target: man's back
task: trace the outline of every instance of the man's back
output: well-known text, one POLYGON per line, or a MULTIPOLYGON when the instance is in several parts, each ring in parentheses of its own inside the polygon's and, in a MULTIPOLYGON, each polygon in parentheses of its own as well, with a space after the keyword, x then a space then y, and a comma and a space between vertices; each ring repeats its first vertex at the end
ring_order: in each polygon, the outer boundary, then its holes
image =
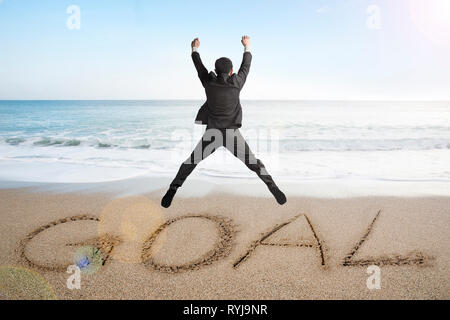
POLYGON ((207 101, 200 109, 196 118, 197 123, 205 124, 210 128, 240 128, 242 125, 242 110, 239 97, 240 92, 244 85, 250 68, 252 56, 246 47, 246 52, 244 52, 242 63, 238 72, 231 75, 227 73, 218 73, 217 75, 213 72, 208 73, 201 60, 200 55, 195 49, 192 53, 192 58, 205 91, 207 97, 207 101))
POLYGON ((284 194, 277 186, 267 171, 262 161, 256 158, 238 128, 241 127, 242 111, 239 99, 239 94, 244 84, 249 71, 252 57, 249 51, 250 38, 244 35, 241 41, 245 48, 245 52, 241 66, 237 74, 233 74, 232 62, 227 58, 221 58, 217 60, 215 66, 216 74, 208 72, 201 62, 200 56, 197 50, 200 44, 197 37, 191 44, 193 52, 192 57, 200 79, 207 95, 207 102, 202 106, 195 121, 208 125, 201 139, 189 157, 181 166, 178 172, 161 201, 161 205, 166 208, 170 207, 178 188, 182 186, 187 177, 192 173, 198 163, 213 153, 217 148, 224 147, 240 160, 264 182, 276 200, 281 205, 287 202, 284 194))

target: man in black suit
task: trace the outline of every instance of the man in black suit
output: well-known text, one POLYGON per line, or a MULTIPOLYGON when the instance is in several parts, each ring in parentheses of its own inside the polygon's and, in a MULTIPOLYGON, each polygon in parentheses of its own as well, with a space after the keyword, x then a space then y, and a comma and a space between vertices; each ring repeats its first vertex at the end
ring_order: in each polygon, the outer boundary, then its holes
POLYGON ((243 36, 241 41, 245 49, 241 66, 237 74, 233 74, 233 66, 231 60, 227 58, 220 58, 215 63, 215 72, 208 73, 201 60, 198 50, 200 43, 198 37, 191 42, 193 61, 207 96, 207 101, 200 109, 196 118, 196 123, 208 125, 204 135, 190 156, 181 166, 168 191, 161 201, 161 205, 168 209, 177 190, 192 172, 198 163, 207 157, 220 147, 225 147, 244 163, 251 170, 256 173, 267 186, 280 205, 284 204, 286 200, 284 193, 280 191, 260 160, 255 157, 239 130, 242 119, 242 110, 239 97, 240 92, 244 85, 249 72, 252 58, 250 51, 250 40, 249 36, 243 36))

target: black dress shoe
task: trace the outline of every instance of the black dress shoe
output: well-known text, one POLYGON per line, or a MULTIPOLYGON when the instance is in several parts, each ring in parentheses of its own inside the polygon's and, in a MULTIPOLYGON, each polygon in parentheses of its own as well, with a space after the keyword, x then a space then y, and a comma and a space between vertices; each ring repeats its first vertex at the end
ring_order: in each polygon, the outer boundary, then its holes
POLYGON ((277 187, 276 186, 274 187, 269 187, 270 192, 272 193, 278 203, 278 204, 282 205, 286 203, 287 201, 285 194, 277 187))
POLYGON ((162 198, 161 202, 161 206, 165 208, 171 207, 170 206, 172 201, 175 195, 177 190, 175 189, 169 189, 166 193, 164 197, 162 198))

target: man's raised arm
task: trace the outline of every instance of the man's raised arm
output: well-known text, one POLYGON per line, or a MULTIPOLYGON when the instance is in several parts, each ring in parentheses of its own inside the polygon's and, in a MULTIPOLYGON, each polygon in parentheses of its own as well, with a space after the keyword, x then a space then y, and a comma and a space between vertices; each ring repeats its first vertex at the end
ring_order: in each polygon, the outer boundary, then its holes
POLYGON ((252 60, 252 56, 250 52, 250 37, 248 36, 243 36, 241 42, 243 45, 245 49, 244 48, 244 53, 242 63, 239 70, 237 74, 237 78, 240 86, 242 88, 246 80, 248 74, 250 70, 251 60, 252 60))
POLYGON ((204 66, 201 60, 200 55, 198 52, 198 49, 200 45, 200 42, 198 38, 196 38, 191 42, 192 54, 192 59, 194 63, 196 69, 198 73, 198 76, 203 84, 204 80, 205 81, 208 75, 208 71, 207 70, 204 66))

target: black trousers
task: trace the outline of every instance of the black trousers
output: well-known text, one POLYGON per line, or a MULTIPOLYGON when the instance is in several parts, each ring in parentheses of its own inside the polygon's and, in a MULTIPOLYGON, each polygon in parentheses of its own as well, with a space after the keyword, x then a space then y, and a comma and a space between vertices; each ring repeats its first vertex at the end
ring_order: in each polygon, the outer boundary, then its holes
POLYGON ((173 189, 181 187, 186 179, 200 162, 205 159, 221 146, 225 147, 246 165, 251 171, 255 172, 262 181, 269 187, 276 187, 276 184, 266 170, 264 164, 253 154, 245 140, 238 129, 219 129, 207 128, 203 136, 188 159, 182 164, 176 176, 169 187, 173 189))

